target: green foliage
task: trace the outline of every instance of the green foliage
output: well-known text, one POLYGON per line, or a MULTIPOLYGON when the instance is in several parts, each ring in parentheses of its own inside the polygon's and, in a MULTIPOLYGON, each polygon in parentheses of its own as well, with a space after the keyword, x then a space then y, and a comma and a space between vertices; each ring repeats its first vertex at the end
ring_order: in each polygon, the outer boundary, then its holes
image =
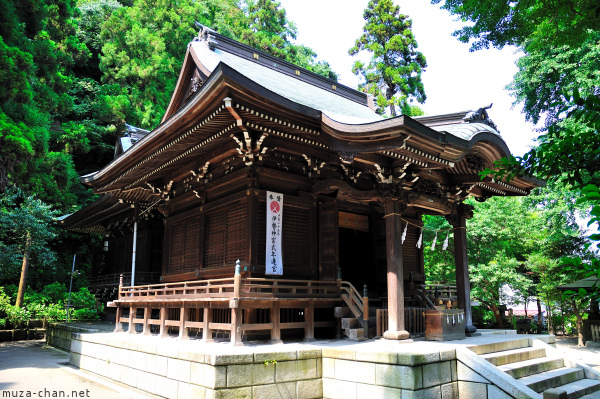
POLYGON ((457 16, 461 21, 465 22, 465 26, 453 33, 464 43, 472 42, 472 51, 493 46, 500 48, 506 45, 522 45, 527 41, 532 48, 541 48, 549 44, 566 44, 570 45, 578 42, 585 36, 589 30, 598 30, 600 26, 598 15, 600 8, 595 0, 569 1, 538 0, 526 1, 512 1, 508 2, 489 0, 432 0, 432 4, 441 4, 442 8, 457 16))
MULTIPOLYGON (((55 282, 44 287, 41 292, 28 290, 25 295, 25 306, 21 308, 14 306, 9 296, 4 292, 4 288, 0 286, 0 317, 6 320, 15 326, 28 320, 41 319, 45 319, 51 321, 65 321, 67 314, 66 305, 68 294, 64 284, 55 282)), ((72 293, 71 300, 72 309, 69 309, 69 320, 80 321, 91 321, 99 319, 99 315, 103 309, 102 305, 97 306, 95 298, 87 288, 81 288, 80 290, 72 293)))
POLYGON ((374 96, 380 113, 384 113, 388 106, 392 117, 397 115, 396 108, 398 105, 403 113, 410 114, 412 109, 410 103, 414 100, 423 103, 426 97, 421 78, 421 74, 426 66, 426 60, 423 54, 416 50, 418 46, 411 29, 412 21, 405 15, 400 14, 400 7, 394 5, 391 0, 370 0, 364 12, 365 25, 361 37, 357 39, 354 46, 349 51, 349 55, 356 55, 363 51, 371 53, 371 60, 366 65, 361 61, 356 61, 353 67, 353 73, 362 77, 363 82, 359 85, 359 89, 374 96))

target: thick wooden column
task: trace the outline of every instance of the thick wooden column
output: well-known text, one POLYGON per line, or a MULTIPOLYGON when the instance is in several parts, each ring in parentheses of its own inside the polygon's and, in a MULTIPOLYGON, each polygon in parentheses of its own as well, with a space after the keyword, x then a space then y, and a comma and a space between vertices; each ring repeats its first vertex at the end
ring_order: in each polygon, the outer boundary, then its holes
POLYGON ((151 333, 149 323, 149 319, 151 310, 152 309, 146 306, 144 309, 143 328, 143 329, 142 333, 145 335, 150 335, 151 333))
POLYGON ((472 334, 477 331, 476 327, 472 325, 472 317, 470 297, 470 283, 467 252, 466 219, 472 218, 472 207, 464 204, 460 204, 455 213, 445 217, 453 227, 454 237, 454 251, 456 272, 457 294, 458 307, 464 310, 465 314, 465 333, 472 334))
POLYGON ((388 303, 388 330, 384 332, 384 338, 398 340, 408 339, 410 335, 405 329, 404 312, 404 290, 403 271, 402 244, 401 240, 402 232, 401 214, 407 206, 394 199, 387 199, 384 202, 385 214, 387 262, 387 281, 388 303))
POLYGON ((270 344, 278 344, 282 343, 281 337, 280 322, 280 302, 274 301, 270 310, 270 317, 272 325, 271 334, 271 339, 270 344))

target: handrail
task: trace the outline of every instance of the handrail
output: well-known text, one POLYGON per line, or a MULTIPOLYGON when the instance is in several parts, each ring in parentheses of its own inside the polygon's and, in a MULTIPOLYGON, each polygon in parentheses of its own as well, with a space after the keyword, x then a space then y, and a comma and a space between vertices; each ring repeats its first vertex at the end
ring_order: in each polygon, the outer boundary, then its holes
POLYGON ((369 318, 369 312, 368 297, 363 298, 352 284, 346 281, 339 281, 340 291, 341 291, 340 295, 348 307, 364 329, 364 333, 365 338, 368 338, 369 318))
POLYGON ((137 298, 163 298, 173 296, 184 298, 202 296, 214 298, 232 298, 273 297, 298 298, 327 297, 331 298, 340 297, 336 281, 300 280, 269 279, 263 278, 245 278, 241 280, 239 294, 235 296, 235 277, 226 278, 157 284, 128 287, 120 287, 119 300, 129 300, 137 298))

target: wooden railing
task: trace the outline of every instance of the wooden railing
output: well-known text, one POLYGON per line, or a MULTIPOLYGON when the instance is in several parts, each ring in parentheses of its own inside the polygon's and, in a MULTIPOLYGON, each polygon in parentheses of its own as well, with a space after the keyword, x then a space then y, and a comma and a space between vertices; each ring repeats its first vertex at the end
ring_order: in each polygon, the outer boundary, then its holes
MULTIPOLYGON (((425 332, 425 320, 424 313, 427 308, 405 308, 404 312, 405 330, 410 333, 411 336, 422 336, 425 332)), ((388 309, 376 309, 376 336, 383 336, 383 334, 388 328, 388 309)))
MULTIPOLYGON (((119 273, 99 276, 95 276, 90 279, 90 287, 119 286, 121 276, 123 276, 123 284, 131 284, 131 272, 127 272, 125 273, 119 273)), ((135 280, 140 283, 145 284, 149 283, 153 281, 158 281, 160 273, 154 272, 138 272, 135 276, 135 280)))
POLYGON ((364 330, 364 337, 368 339, 369 319, 369 304, 367 296, 362 297, 350 282, 338 280, 341 297, 363 328, 364 330))
POLYGON ((281 340, 281 329, 305 329, 305 339, 314 339, 314 327, 335 327, 335 321, 315 321, 314 312, 315 306, 332 307, 342 298, 365 329, 365 337, 368 337, 369 306, 367 297, 363 298, 351 284, 340 280, 328 281, 252 278, 242 278, 237 265, 235 277, 227 278, 134 286, 119 286, 118 300, 110 304, 117 307, 115 331, 123 331, 123 323, 128 324, 128 333, 135 333, 135 325, 141 325, 143 333, 148 334, 157 328, 160 336, 165 336, 171 328, 178 329, 180 338, 185 339, 191 331, 201 331, 203 340, 211 340, 214 331, 225 331, 230 334, 231 342, 235 344, 240 343, 243 334, 254 331, 270 331, 272 341, 277 342, 281 340), (143 311, 143 316, 138 315, 138 309, 143 311))
POLYGON ((436 297, 440 299, 445 303, 449 300, 454 301, 457 299, 457 289, 456 285, 438 284, 425 284, 424 287, 427 293, 428 297, 432 300, 436 297))
POLYGON ((339 296, 339 290, 336 281, 292 280, 257 278, 240 278, 239 285, 236 286, 236 277, 227 278, 191 281, 176 283, 155 284, 130 287, 120 287, 119 294, 119 301, 131 302, 141 300, 175 300, 192 298, 199 299, 265 298, 291 298, 295 299, 308 298, 333 298, 339 296))

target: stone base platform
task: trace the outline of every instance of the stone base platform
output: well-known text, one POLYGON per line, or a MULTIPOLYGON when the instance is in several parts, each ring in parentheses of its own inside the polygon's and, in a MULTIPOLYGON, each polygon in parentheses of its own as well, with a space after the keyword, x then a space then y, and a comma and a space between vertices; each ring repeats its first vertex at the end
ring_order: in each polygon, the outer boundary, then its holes
MULTIPOLYGON (((486 366, 470 360, 475 354, 467 347, 490 344, 518 338, 514 335, 485 334, 479 337, 445 343, 422 341, 405 343, 380 339, 360 342, 343 341, 315 341, 308 343, 289 343, 276 345, 254 344, 234 347, 227 343, 206 343, 196 340, 185 340, 119 333, 86 333, 74 332, 72 336, 70 363, 79 368, 125 384, 158 396, 169 398, 291 398, 299 399, 320 398, 404 398, 452 398, 475 397, 483 399, 525 397, 508 385, 502 375, 496 383, 486 366)), ((553 336, 535 336, 549 343, 553 342, 553 336)))

